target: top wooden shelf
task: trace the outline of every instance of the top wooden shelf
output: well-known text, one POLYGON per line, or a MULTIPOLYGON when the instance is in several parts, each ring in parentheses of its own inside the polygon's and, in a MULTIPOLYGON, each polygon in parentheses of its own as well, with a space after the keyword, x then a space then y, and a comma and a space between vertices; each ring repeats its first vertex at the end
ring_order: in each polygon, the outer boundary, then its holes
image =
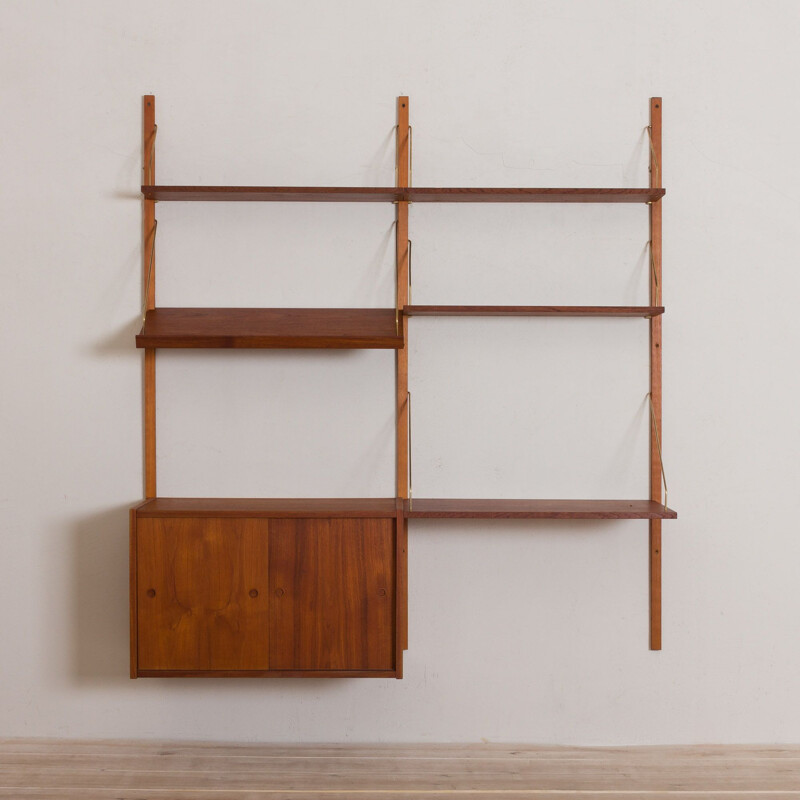
POLYGON ((575 203, 649 203, 660 199, 666 193, 663 188, 407 188, 381 187, 275 187, 253 186, 163 186, 145 185, 141 187, 145 199, 161 201, 193 201, 354 202, 536 202, 575 203))

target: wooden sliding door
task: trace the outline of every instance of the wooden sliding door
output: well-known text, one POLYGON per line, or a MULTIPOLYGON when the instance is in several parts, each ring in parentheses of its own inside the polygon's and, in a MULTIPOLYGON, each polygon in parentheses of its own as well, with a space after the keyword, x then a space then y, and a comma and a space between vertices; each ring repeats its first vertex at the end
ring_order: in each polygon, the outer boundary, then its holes
POLYGON ((139 518, 137 525, 137 544, 138 668, 143 670, 268 670, 268 544, 267 519, 180 518, 139 518))
POLYGON ((394 670, 395 663, 395 521, 391 519, 285 519, 271 521, 269 550, 271 599, 270 616, 270 667, 277 670, 394 670))

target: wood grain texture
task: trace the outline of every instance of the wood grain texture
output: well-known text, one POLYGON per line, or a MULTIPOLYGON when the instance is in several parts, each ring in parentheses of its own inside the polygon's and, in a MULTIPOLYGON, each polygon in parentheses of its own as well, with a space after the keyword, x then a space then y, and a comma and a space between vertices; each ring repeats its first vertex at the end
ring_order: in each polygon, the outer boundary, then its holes
POLYGON ((142 518, 158 517, 237 518, 332 518, 336 517, 351 518, 393 518, 396 513, 396 498, 332 498, 328 499, 308 498, 157 498, 138 505, 137 514, 142 518))
POLYGON ((511 202, 604 203, 644 203, 659 199, 664 195, 664 189, 640 188, 490 188, 472 187, 450 188, 356 187, 277 187, 255 186, 170 186, 144 185, 140 188, 145 198, 160 201, 209 201, 338 202, 511 202))
MULTIPOLYGON (((655 420, 655 432, 652 426, 650 432, 650 498, 656 502, 661 502, 661 461, 659 455, 657 433, 663 447, 662 424, 662 318, 653 316, 650 321, 650 392, 655 420)), ((662 556, 661 523, 659 519, 650 522, 649 539, 650 630, 650 650, 660 650, 662 646, 662 556)), ((651 303, 663 303, 662 258, 662 204, 660 200, 649 205, 650 237, 653 261, 650 288, 651 303)), ((661 187, 663 179, 662 141, 662 98, 650 98, 650 121, 652 141, 652 149, 650 159, 650 183, 653 188, 661 187)))
POLYGON ((138 665, 140 674, 147 670, 206 670, 265 669, 269 668, 268 617, 268 534, 264 522, 247 519, 158 519, 138 518, 137 523, 137 549, 138 665))
MULTIPOLYGON (((154 349, 147 349, 144 356, 143 373, 144 481, 145 497, 155 497, 157 493, 156 448, 156 354, 154 349)), ((143 295, 145 302, 145 308, 149 310, 155 307, 156 264, 155 243, 155 202, 151 199, 144 199, 143 206, 142 253, 143 265, 143 295)), ((155 117, 155 99, 153 95, 146 95, 143 99, 143 180, 153 182, 155 175, 156 158, 155 147, 156 130, 155 117)))
POLYGON ((665 308, 658 306, 489 306, 467 305, 408 305, 403 307, 403 315, 414 316, 548 316, 579 317, 583 316, 600 317, 652 317, 663 313, 665 308))
POLYGON ((136 339, 137 347, 158 348, 374 348, 395 349, 403 347, 403 334, 396 330, 394 309, 341 309, 333 308, 291 309, 196 308, 160 308, 148 312, 144 326, 136 339))
POLYGON ((489 519, 512 518, 539 519, 636 519, 677 518, 677 513, 658 503, 647 500, 570 500, 486 499, 436 499, 414 498, 412 507, 406 502, 406 517, 411 518, 484 518, 489 519))
POLYGON ((273 669, 319 670, 393 670, 395 635, 395 547, 392 520, 370 519, 296 519, 270 521, 270 664, 273 669))
POLYGON ((221 744, 210 742, 130 741, 0 740, 0 798, 51 800, 218 800, 222 797, 249 800, 330 800, 355 797, 378 797, 382 800, 436 800, 467 797, 471 800, 562 800, 568 798, 615 800, 748 800, 768 797, 772 800, 797 800, 800 794, 797 781, 800 746, 571 747, 479 744, 371 745, 299 745, 221 744))
POLYGON ((437 759, 558 762, 565 763, 652 764, 665 762, 727 765, 731 762, 781 765, 783 770, 800 761, 800 744, 732 744, 673 745, 663 746, 570 746, 521 743, 440 743, 301 743, 226 742, 199 740, 131 739, 83 739, 32 737, 0 737, 0 751, 5 755, 51 755, 55 757, 81 756, 146 758, 160 756, 171 758, 206 757, 212 761, 232 756, 247 759, 277 760, 286 759, 311 760, 341 759, 343 763, 352 759, 372 760, 384 757, 425 761, 437 759))
POLYGON ((138 670, 137 658, 138 650, 138 628, 137 623, 138 619, 137 598, 137 560, 136 555, 137 551, 136 536, 136 510, 132 508, 129 512, 129 629, 130 646, 129 657, 130 661, 129 670, 131 679, 136 679, 138 670))

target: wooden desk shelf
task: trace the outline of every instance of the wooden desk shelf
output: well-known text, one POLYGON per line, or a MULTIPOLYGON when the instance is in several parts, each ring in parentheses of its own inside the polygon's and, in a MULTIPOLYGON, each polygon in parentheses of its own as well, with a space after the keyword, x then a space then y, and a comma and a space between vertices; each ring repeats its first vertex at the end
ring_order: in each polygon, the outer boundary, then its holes
POLYGON ((136 338, 136 346, 142 348, 381 348, 395 349, 403 347, 402 328, 397 327, 397 317, 394 309, 337 309, 323 308, 301 309, 187 308, 158 308, 147 311, 143 329, 136 338))
POLYGON ((155 97, 144 96, 143 157, 143 325, 135 344, 144 350, 144 479, 146 500, 130 510, 130 677, 403 677, 403 653, 408 647, 408 525, 414 519, 647 520, 649 531, 650 648, 661 648, 661 521, 678 515, 662 502, 661 423, 662 242, 661 100, 651 97, 648 133, 650 180, 647 188, 411 188, 411 134, 408 97, 397 98, 396 187, 161 186, 155 180, 155 97), (650 498, 638 500, 467 499, 410 498, 411 457, 408 326, 415 316, 476 316, 621 317, 646 319, 650 332, 650 498), (395 350, 395 496, 381 498, 158 498, 156 474, 156 355, 159 348, 378 348, 395 350), (156 202, 378 202, 394 204, 395 300, 393 308, 158 308, 156 302, 156 202), (634 203, 647 204, 650 284, 647 305, 584 306, 534 305, 426 305, 410 303, 409 207, 413 203, 634 203))
POLYGON ((416 498, 403 504, 406 518, 466 518, 489 519, 675 519, 677 514, 663 505, 649 500, 535 500, 513 499, 436 499, 416 498))

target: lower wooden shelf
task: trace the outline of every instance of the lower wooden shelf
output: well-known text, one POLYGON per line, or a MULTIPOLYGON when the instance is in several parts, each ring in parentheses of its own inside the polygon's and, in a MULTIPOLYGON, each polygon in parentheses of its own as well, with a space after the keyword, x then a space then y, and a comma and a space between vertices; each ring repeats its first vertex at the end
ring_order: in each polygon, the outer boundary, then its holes
POLYGON ((481 518, 488 519, 507 518, 530 519, 668 519, 677 518, 677 513, 661 504, 650 500, 594 500, 500 499, 434 499, 420 498, 404 502, 404 513, 407 518, 481 518))
POLYGON ((674 519, 678 514, 659 503, 645 500, 529 500, 357 498, 343 499, 262 499, 154 498, 131 509, 130 548, 131 677, 358 677, 401 678, 407 639, 407 519, 412 518, 555 519, 674 519))
POLYGON ((677 519, 677 512, 659 503, 648 500, 621 500, 483 499, 461 498, 446 499, 416 498, 412 500, 393 498, 292 498, 286 499, 264 498, 158 498, 145 501, 135 509, 139 518, 159 517, 214 518, 394 518, 399 514, 408 518, 463 518, 618 519, 677 519))

